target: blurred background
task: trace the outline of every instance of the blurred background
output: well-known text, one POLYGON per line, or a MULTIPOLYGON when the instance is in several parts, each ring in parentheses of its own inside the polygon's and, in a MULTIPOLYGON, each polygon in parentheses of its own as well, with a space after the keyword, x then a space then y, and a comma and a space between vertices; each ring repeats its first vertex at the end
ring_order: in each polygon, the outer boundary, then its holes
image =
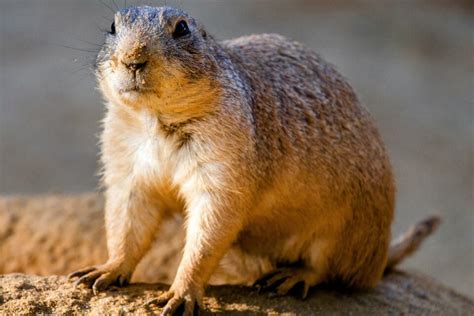
MULTIPOLYGON (((468 295, 474 296, 473 104, 474 97, 473 56, 473 10, 471 1, 262 1, 169 1, 165 4, 183 8, 206 25, 208 31, 220 40, 252 33, 280 33, 302 42, 320 53, 346 76, 375 117, 391 156, 398 184, 398 202, 393 234, 398 235, 416 221, 432 213, 442 214, 444 222, 440 229, 404 267, 419 270, 468 295)), ((114 10, 125 5, 125 0, 0 0, 0 194, 20 194, 62 192, 83 192, 96 190, 99 124, 104 108, 91 68, 97 50, 110 26, 114 10)), ((128 0, 128 5, 164 5, 165 1, 128 0)))

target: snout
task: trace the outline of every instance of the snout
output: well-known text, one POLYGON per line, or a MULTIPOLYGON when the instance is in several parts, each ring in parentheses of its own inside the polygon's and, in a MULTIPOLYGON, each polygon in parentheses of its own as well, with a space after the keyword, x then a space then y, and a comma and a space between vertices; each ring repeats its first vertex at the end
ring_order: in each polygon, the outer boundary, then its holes
POLYGON ((130 92, 138 92, 143 93, 150 89, 150 85, 153 81, 150 77, 152 73, 150 70, 151 64, 151 58, 146 43, 129 38, 120 42, 116 49, 112 58, 112 63, 113 71, 109 78, 112 88, 120 94, 130 92))
POLYGON ((149 60, 148 56, 148 52, 147 45, 141 41, 137 40, 130 40, 122 42, 117 52, 117 56, 121 66, 134 73, 140 70, 144 70, 147 65, 149 60))
POLYGON ((144 69, 148 63, 148 56, 147 52, 146 45, 138 42, 133 45, 127 47, 123 47, 119 53, 118 56, 121 65, 127 69, 133 72, 144 69))
POLYGON ((148 60, 143 60, 139 61, 135 60, 121 60, 122 65, 126 68, 132 72, 135 72, 139 70, 143 70, 146 66, 148 62, 148 60))

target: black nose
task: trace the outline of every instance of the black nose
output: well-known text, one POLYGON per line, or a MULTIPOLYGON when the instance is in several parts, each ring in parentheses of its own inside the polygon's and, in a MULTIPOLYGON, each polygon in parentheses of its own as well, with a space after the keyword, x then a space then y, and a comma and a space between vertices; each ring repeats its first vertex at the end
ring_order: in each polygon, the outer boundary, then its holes
POLYGON ((129 62, 122 61, 123 65, 127 68, 132 71, 136 71, 139 70, 144 69, 147 64, 147 61, 141 62, 137 62, 133 61, 129 62))

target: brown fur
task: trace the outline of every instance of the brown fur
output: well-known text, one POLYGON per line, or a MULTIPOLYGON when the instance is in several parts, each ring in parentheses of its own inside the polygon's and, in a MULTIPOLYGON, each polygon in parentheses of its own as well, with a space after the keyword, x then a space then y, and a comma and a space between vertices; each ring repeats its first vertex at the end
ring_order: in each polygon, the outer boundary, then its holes
POLYGON ((177 212, 186 217, 186 242, 182 261, 169 293, 157 299, 157 303, 167 303, 164 314, 173 312, 183 302, 187 313, 193 310, 194 301, 200 302, 205 286, 219 262, 230 250, 264 260, 273 268, 286 263, 291 264, 270 278, 274 282, 281 276, 287 280, 276 289, 282 295, 302 280, 306 288, 327 281, 338 280, 349 286, 366 288, 375 286, 386 268, 394 206, 395 187, 390 163, 372 118, 343 77, 317 55, 300 44, 278 35, 256 35, 223 42, 214 41, 189 15, 176 9, 141 7, 121 10, 115 18, 117 33, 108 37, 98 58, 98 78, 100 87, 108 102, 102 137, 102 159, 104 166, 104 184, 107 190, 106 219, 109 260, 102 266, 85 269, 73 275, 83 277, 77 282, 92 285, 97 292, 115 281, 126 282, 153 240, 162 219, 177 212), (172 38, 174 25, 181 20, 187 21, 191 33, 186 38, 172 38), (126 66, 135 55, 136 63, 146 61, 146 67, 137 70, 126 66))

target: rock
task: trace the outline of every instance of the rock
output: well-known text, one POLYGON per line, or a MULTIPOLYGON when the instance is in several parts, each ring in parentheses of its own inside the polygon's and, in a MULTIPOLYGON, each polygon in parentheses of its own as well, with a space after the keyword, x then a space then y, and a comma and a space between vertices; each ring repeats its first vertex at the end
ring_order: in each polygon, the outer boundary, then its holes
MULTIPOLYGON (((0 197, 0 274, 17 272, 40 275, 64 275, 87 266, 104 263, 107 258, 107 254, 103 214, 104 201, 102 195, 93 193, 69 195, 54 194, 39 196, 20 196, 0 197)), ((159 282, 168 284, 172 282, 181 257, 181 252, 184 242, 184 235, 181 218, 175 218, 164 223, 151 249, 139 264, 133 276, 132 281, 154 283, 159 282)), ((238 267, 232 270, 219 270, 213 277, 213 284, 235 284, 245 282, 247 276, 243 273, 245 262, 241 262, 234 258, 229 258, 228 265, 238 267)))
MULTIPOLYGON (((271 298, 266 294, 258 294, 251 288, 235 286, 213 286, 208 288, 204 301, 205 309, 204 314, 223 313, 227 315, 258 314, 277 315, 281 314, 294 315, 402 315, 471 315, 474 310, 474 302, 423 276, 401 272, 394 272, 384 278, 375 290, 362 292, 351 292, 321 287, 313 289, 305 301, 292 297, 277 297, 271 298)), ((151 314, 161 311, 157 306, 146 306, 146 302, 160 294, 167 287, 163 285, 138 283, 122 288, 115 288, 94 296, 90 289, 76 288, 62 276, 50 276, 46 277, 18 274, 0 275, 0 314, 72 314, 85 313, 97 315, 113 314, 118 315, 131 313, 140 314, 151 314)))
MULTIPOLYGON (((152 313, 159 311, 156 307, 145 306, 145 302, 157 296, 165 289, 166 285, 137 283, 123 288, 114 288, 97 296, 93 295, 91 290, 80 288, 76 289, 62 276, 45 276, 50 275, 63 275, 82 267, 104 262, 107 258, 103 225, 103 198, 98 194, 53 195, 30 197, 0 197, 0 274, 5 274, 0 277, 0 314, 50 314, 83 313, 99 314, 152 313), (44 275, 38 276, 19 274, 6 274, 14 272, 44 275)), ((455 292, 424 276, 414 273, 395 271, 386 276, 374 291, 356 292, 322 286, 314 288, 305 302, 293 297, 270 298, 267 294, 257 294, 255 290, 241 286, 212 286, 208 288, 204 302, 207 313, 246 314, 293 314, 300 315, 317 314, 321 315, 348 314, 366 315, 381 314, 409 314, 472 315, 474 311, 474 301, 455 292)), ((153 247, 140 264, 133 278, 133 282, 170 283, 178 265, 183 242, 182 224, 178 218, 165 223, 153 247)), ((240 266, 229 272, 220 272, 213 278, 215 284, 244 282, 245 277, 240 266)))

